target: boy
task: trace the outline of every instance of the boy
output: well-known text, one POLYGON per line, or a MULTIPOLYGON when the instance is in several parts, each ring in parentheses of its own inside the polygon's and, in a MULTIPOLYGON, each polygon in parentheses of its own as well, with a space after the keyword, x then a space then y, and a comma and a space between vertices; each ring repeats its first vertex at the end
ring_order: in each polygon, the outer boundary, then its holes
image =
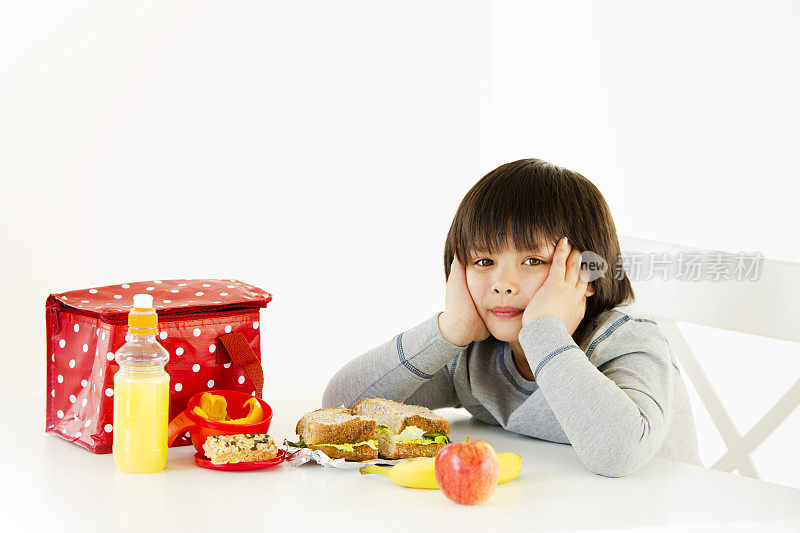
POLYGON ((604 198, 593 184, 581 175, 535 158, 505 164, 486 175, 468 192, 458 208, 446 240, 444 258, 446 289, 445 310, 350 362, 331 379, 323 396, 323 406, 352 406, 362 398, 379 397, 435 408, 464 406, 476 419, 525 435, 572 445, 584 465, 595 474, 617 477, 632 474, 656 455, 702 466, 688 394, 671 350, 656 323, 624 307, 635 298, 629 280, 618 264, 620 249, 614 223, 604 198), (581 251, 596 253, 617 270, 597 277, 581 266, 581 251))

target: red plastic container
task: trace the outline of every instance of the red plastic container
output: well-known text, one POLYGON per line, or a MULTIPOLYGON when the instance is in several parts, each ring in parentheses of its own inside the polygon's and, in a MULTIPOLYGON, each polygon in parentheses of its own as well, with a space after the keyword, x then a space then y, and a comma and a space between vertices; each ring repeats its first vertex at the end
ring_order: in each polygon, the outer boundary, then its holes
POLYGON ((213 464, 211 460, 205 457, 205 455, 199 452, 195 454, 194 458, 197 465, 208 469, 224 471, 241 471, 261 469, 275 466, 281 463, 285 460, 285 454, 284 450, 278 449, 277 453, 275 458, 262 461, 254 461, 234 463, 213 464))
POLYGON ((216 422, 197 415, 193 410, 199 405, 201 396, 207 392, 225 397, 229 416, 234 419, 246 416, 250 409, 244 407, 244 403, 252 396, 248 394, 231 390, 213 390, 198 392, 190 398, 185 409, 169 422, 168 444, 171 445, 182 433, 189 432, 194 446, 199 453, 204 454, 203 445, 208 437, 220 435, 245 434, 267 434, 273 414, 271 407, 260 398, 256 398, 265 414, 260 422, 252 424, 235 424, 216 422))
MULTIPOLYGON (((96 453, 110 453, 113 439, 113 377, 119 367, 114 359, 115 351, 124 344, 127 331, 127 316, 135 293, 152 294, 159 321, 159 341, 171 356, 166 368, 170 376, 170 419, 184 410, 190 397, 199 392, 215 389, 236 390, 248 396, 261 397, 263 382, 260 346, 260 310, 272 299, 272 295, 255 286, 237 280, 205 279, 179 279, 136 282, 51 294, 46 302, 47 350, 47 385, 46 432, 54 433, 96 453)), ((189 439, 181 434, 172 445, 189 445, 189 439)))

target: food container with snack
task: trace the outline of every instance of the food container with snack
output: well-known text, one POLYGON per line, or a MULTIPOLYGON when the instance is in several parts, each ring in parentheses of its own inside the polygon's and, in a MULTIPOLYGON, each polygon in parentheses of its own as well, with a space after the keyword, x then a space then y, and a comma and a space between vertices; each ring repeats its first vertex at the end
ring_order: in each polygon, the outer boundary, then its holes
POLYGON ((272 418, 272 409, 265 401, 238 391, 228 390, 212 390, 198 393, 192 396, 187 403, 187 408, 169 422, 168 442, 171 442, 181 434, 187 431, 197 452, 194 457, 197 465, 208 469, 234 471, 258 469, 277 465, 283 462, 285 454, 283 450, 277 448, 272 438, 267 434, 272 418))
POLYGON ((193 445, 198 453, 204 454, 203 445, 208 437, 222 435, 251 434, 267 434, 273 415, 271 407, 263 400, 239 391, 227 390, 211 390, 194 394, 188 401, 186 408, 170 421, 169 426, 168 440, 170 444, 180 435, 188 430, 193 445), (204 409, 200 405, 204 395, 214 397, 220 397, 224 399, 226 411, 232 421, 214 420, 198 414, 198 410, 204 409), (234 423, 235 420, 247 419, 258 409, 261 413, 257 420, 249 423, 234 423))

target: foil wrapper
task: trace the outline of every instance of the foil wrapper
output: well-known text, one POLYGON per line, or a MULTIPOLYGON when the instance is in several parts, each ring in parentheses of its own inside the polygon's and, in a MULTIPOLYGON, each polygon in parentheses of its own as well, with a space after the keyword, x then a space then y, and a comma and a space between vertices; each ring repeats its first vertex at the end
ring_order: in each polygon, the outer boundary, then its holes
POLYGON ((344 469, 358 469, 368 465, 378 464, 383 465, 393 465, 403 461, 403 459, 389 460, 391 459, 379 459, 365 462, 347 461, 344 459, 332 459, 323 452, 319 450, 308 448, 298 448, 293 446, 285 439, 282 446, 286 453, 285 461, 293 466, 298 466, 313 461, 325 467, 344 469))

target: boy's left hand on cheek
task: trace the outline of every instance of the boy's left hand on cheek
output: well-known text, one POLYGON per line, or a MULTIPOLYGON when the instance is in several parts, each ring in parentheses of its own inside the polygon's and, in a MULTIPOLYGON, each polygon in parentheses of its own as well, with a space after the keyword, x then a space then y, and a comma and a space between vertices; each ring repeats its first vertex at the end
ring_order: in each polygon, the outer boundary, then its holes
POLYGON ((570 335, 574 333, 584 316, 587 303, 587 297, 594 293, 588 282, 581 279, 580 272, 581 251, 565 242, 566 238, 562 238, 557 245, 554 254, 548 277, 529 302, 522 316, 522 323, 523 327, 532 321, 543 316, 554 316, 562 321, 570 335))

